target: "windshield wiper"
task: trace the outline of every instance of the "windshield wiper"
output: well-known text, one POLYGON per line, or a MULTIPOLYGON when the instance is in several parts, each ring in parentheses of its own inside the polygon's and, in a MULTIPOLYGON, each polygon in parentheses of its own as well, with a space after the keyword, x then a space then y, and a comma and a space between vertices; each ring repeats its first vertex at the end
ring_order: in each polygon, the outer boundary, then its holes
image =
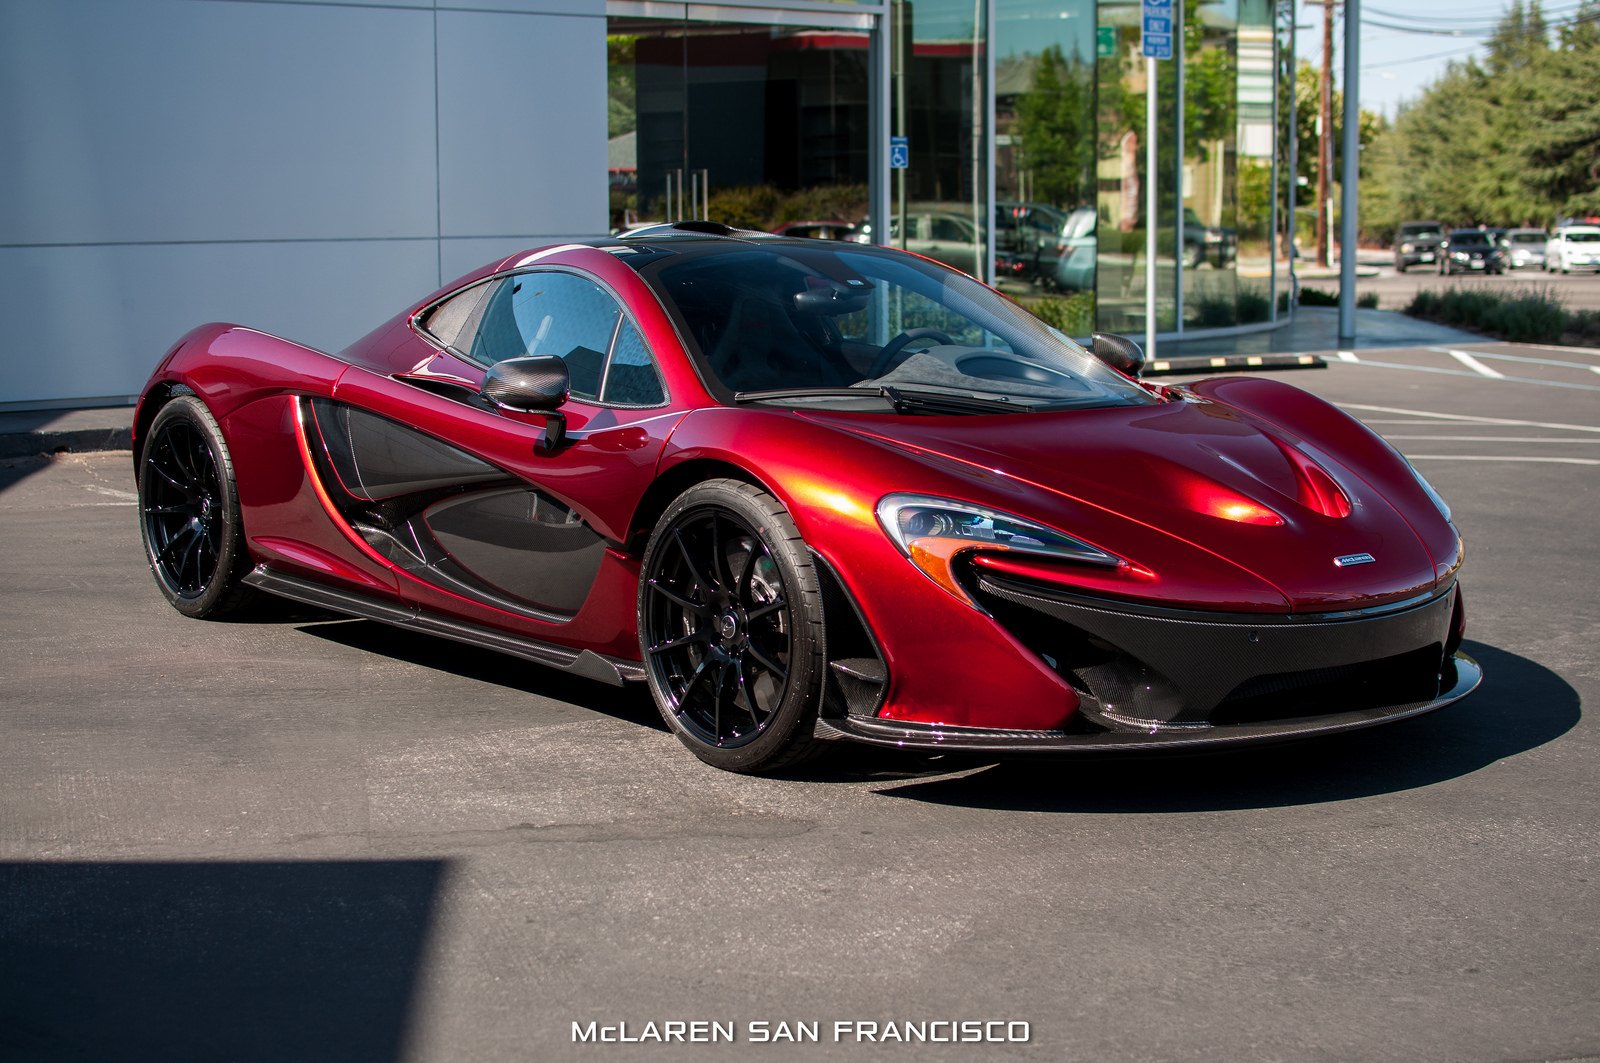
POLYGON ((1004 399, 990 399, 972 396, 925 391, 908 391, 892 385, 883 385, 877 390, 891 402, 897 412, 972 413, 1017 413, 1032 412, 1033 406, 1014 403, 1004 399))
POLYGON ((1034 407, 1005 400, 918 390, 911 391, 892 385, 881 385, 874 387, 823 387, 780 389, 736 393, 733 400, 737 404, 799 398, 853 397, 857 398, 876 397, 886 400, 896 413, 942 413, 971 414, 1032 412, 1034 407))
POLYGON ((827 387, 799 387, 735 393, 733 401, 738 404, 798 398, 854 397, 860 398, 881 397, 879 389, 839 386, 827 387))

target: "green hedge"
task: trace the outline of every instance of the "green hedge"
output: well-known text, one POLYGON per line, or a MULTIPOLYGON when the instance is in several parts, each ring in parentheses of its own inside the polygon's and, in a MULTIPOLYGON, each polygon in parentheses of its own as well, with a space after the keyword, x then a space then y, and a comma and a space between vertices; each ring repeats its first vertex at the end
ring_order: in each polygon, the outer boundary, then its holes
POLYGON ((1512 341, 1537 342, 1571 342, 1600 346, 1600 311, 1568 311, 1549 287, 1531 286, 1506 291, 1477 288, 1451 288, 1440 291, 1419 291, 1406 309, 1407 314, 1482 332, 1512 341))

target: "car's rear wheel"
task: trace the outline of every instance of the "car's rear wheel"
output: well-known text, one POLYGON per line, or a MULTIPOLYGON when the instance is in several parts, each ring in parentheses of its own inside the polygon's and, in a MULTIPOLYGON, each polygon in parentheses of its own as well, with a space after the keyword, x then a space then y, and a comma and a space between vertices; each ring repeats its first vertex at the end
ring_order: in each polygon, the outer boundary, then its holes
POLYGON ((813 736, 823 677, 824 637, 820 587, 813 560, 788 514, 772 496, 748 483, 722 479, 697 484, 678 497, 663 514, 645 549, 637 602, 642 654, 652 695, 665 721, 691 751, 710 765, 737 772, 770 771, 793 765, 813 754, 819 745, 813 736))
POLYGON ((203 403, 193 395, 175 397, 159 411, 151 425, 141 454, 139 482, 140 527, 148 561, 160 590, 177 610, 194 618, 220 618, 246 610, 258 600, 257 592, 240 581, 250 565, 242 534, 232 462, 218 424, 203 403))

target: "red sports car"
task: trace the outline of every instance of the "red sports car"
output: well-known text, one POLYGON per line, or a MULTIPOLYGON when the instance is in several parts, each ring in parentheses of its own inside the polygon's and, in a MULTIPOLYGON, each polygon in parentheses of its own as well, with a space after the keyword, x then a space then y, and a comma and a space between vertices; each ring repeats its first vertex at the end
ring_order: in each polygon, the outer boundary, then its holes
POLYGON ((1481 671, 1462 653, 1461 540, 1443 501, 1391 446, 1332 405, 1274 379, 1237 377, 1171 387, 1140 382, 1138 346, 1100 333, 1093 355, 972 278, 905 252, 680 223, 614 239, 550 246, 493 263, 423 299, 336 356, 232 324, 202 325, 162 358, 136 411, 134 448, 144 542, 159 589, 185 615, 214 618, 245 608, 261 592, 503 651, 609 683, 645 681, 670 728, 704 761, 736 772, 779 769, 834 740, 993 753, 1195 747, 1336 732, 1421 714, 1467 695, 1481 671))

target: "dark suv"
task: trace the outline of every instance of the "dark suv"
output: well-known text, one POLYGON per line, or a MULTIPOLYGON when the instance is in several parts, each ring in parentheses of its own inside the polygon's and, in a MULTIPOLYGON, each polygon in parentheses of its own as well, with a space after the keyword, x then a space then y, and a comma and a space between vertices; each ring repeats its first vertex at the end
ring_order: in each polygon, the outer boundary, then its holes
POLYGON ((1439 246, 1444 239, 1444 227, 1440 221, 1412 221, 1401 224, 1394 240, 1394 264, 1397 271, 1403 274, 1409 266, 1421 264, 1433 265, 1438 261, 1439 246))

